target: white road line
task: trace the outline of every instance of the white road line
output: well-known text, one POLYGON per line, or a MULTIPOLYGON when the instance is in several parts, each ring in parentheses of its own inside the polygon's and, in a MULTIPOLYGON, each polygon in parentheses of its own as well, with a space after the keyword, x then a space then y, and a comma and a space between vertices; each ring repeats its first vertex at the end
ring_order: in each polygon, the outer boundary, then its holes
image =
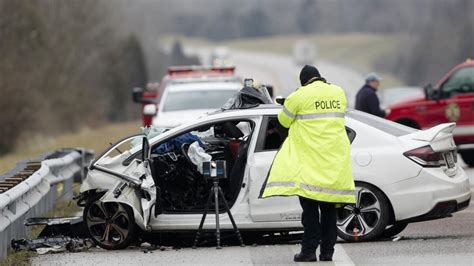
POLYGON ((355 265, 353 261, 351 259, 347 254, 344 249, 342 245, 338 244, 336 244, 335 249, 335 253, 333 257, 334 266, 335 265, 355 265))
MULTIPOLYGON (((342 265, 346 266, 355 265, 354 263, 345 251, 342 245, 336 243, 335 248, 335 252, 333 256, 333 261, 331 262, 322 262, 318 261, 316 265, 342 265)), ((300 252, 301 246, 299 245, 293 245, 292 248, 295 253, 295 254, 300 252)), ((298 265, 308 265, 308 263, 298 263, 298 265)), ((319 251, 317 251, 317 254, 319 254, 319 251)))
MULTIPOLYGON (((292 248, 292 249, 296 255, 298 253, 301 251, 301 245, 293 245, 292 248)), ((309 263, 297 263, 297 265, 306 265, 309 263)))

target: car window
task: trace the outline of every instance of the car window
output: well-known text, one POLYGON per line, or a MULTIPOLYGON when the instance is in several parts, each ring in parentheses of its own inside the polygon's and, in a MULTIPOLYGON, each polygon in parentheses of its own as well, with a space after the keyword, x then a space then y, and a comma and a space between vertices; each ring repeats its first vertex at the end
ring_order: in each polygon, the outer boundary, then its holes
POLYGON ((274 150, 279 149, 282 144, 286 138, 288 134, 288 129, 282 126, 281 125, 278 120, 277 117, 269 117, 267 121, 267 124, 264 132, 265 139, 264 137, 263 144, 263 150, 274 150))
POLYGON ((207 90, 185 91, 169 91, 166 96, 163 109, 164 112, 171 111, 177 111, 197 109, 217 109, 226 103, 227 100, 233 96, 236 91, 227 89, 228 90, 213 90, 205 91, 207 90))
MULTIPOLYGON (((143 134, 139 134, 137 135, 129 136, 122 139, 111 145, 100 154, 92 163, 94 165, 96 164, 101 165, 105 165, 122 160, 124 160, 119 158, 127 158, 132 155, 132 151, 137 145, 141 146, 143 139, 146 136, 143 134)), ((139 153, 133 158, 140 159, 139 153)))
POLYGON ((441 92, 443 98, 448 98, 454 95, 458 94, 474 92, 474 67, 465 67, 460 69, 456 72, 442 85, 441 92))
MULTIPOLYGON (((272 117, 267 117, 263 120, 256 147, 256 151, 263 151, 278 150, 288 135, 288 129, 282 126, 278 121, 277 116, 270 116, 272 117)), ((349 139, 351 143, 352 143, 356 136, 356 132, 350 128, 346 126, 346 130, 349 139)))
POLYGON ((222 143, 231 140, 243 140, 248 138, 252 132, 252 125, 250 121, 229 120, 198 127, 180 134, 164 142, 153 145, 152 153, 157 154, 164 154, 170 152, 175 152, 179 151, 181 146, 186 143, 190 144, 196 141, 198 141, 200 145, 206 144, 210 146, 215 145, 222 145, 222 143))
MULTIPOLYGON (((183 144, 191 144, 197 141, 200 146, 205 146, 207 150, 217 149, 227 145, 230 141, 234 140, 233 146, 244 140, 250 140, 254 126, 254 122, 251 120, 231 119, 233 120, 225 120, 202 125, 179 133, 168 137, 152 144, 151 151, 152 156, 161 155, 168 155, 173 156, 182 152, 183 144)), ((128 165, 135 159, 139 158, 140 154, 138 151, 123 162, 123 165, 128 165)), ((214 152, 213 156, 217 154, 214 152)))
POLYGON ((409 134, 417 131, 416 129, 399 124, 395 122, 362 112, 354 110, 346 112, 346 117, 348 117, 363 123, 371 126, 377 129, 397 137, 409 134))
POLYGON ((380 91, 381 97, 381 105, 387 107, 395 103, 401 102, 406 100, 409 99, 417 97, 423 97, 424 95, 423 89, 418 87, 395 87, 397 88, 392 88, 384 89, 380 91))

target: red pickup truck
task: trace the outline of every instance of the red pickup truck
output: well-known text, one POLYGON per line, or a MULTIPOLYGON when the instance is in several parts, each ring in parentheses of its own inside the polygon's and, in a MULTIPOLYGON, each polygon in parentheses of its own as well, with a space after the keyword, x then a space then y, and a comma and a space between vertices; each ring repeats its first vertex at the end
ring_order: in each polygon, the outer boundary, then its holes
POLYGON ((458 147, 458 150, 466 164, 470 166, 474 166, 474 60, 468 60, 454 67, 433 87, 429 85, 424 88, 425 93, 425 97, 416 98, 394 104, 388 107, 387 119, 419 129, 429 128, 441 123, 452 122, 456 122, 457 126, 454 132, 454 139, 458 147))

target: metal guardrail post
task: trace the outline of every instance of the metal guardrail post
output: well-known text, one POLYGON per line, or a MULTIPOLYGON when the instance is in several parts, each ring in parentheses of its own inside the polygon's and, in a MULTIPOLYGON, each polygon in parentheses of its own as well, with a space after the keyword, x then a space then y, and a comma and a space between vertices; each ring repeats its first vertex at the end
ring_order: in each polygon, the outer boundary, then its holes
POLYGON ((81 174, 81 180, 82 182, 85 178, 86 173, 85 166, 85 157, 86 157, 85 153, 85 149, 83 148, 81 148, 81 171, 82 169, 81 174))
POLYGON ((58 196, 68 199, 72 198, 72 187, 75 176, 80 176, 81 180, 84 178, 86 168, 85 167, 92 159, 94 152, 83 149, 76 150, 65 150, 42 156, 43 158, 52 157, 51 154, 60 154, 59 158, 46 159, 41 162, 27 162, 22 165, 25 167, 17 167, 16 171, 11 171, 0 180, 4 187, 0 192, 0 259, 5 258, 11 240, 25 237, 27 231, 23 223, 25 219, 34 216, 43 214, 52 209, 58 196), (59 183, 64 185, 62 193, 58 195, 57 187, 59 183))

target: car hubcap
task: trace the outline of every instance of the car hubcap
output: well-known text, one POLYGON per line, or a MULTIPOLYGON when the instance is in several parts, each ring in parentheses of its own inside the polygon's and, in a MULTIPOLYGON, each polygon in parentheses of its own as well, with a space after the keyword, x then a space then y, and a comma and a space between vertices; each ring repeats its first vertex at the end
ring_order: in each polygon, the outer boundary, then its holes
POLYGON ((108 246, 114 246, 123 242, 127 237, 129 233, 130 221, 126 211, 120 203, 110 202, 105 203, 100 201, 95 201, 90 207, 86 216, 88 229, 92 237, 99 242, 108 246))
POLYGON ((367 235, 378 225, 381 213, 379 201, 374 193, 365 188, 359 188, 355 205, 347 205, 338 211, 338 218, 337 225, 340 231, 344 232, 344 233, 355 237, 367 235))

